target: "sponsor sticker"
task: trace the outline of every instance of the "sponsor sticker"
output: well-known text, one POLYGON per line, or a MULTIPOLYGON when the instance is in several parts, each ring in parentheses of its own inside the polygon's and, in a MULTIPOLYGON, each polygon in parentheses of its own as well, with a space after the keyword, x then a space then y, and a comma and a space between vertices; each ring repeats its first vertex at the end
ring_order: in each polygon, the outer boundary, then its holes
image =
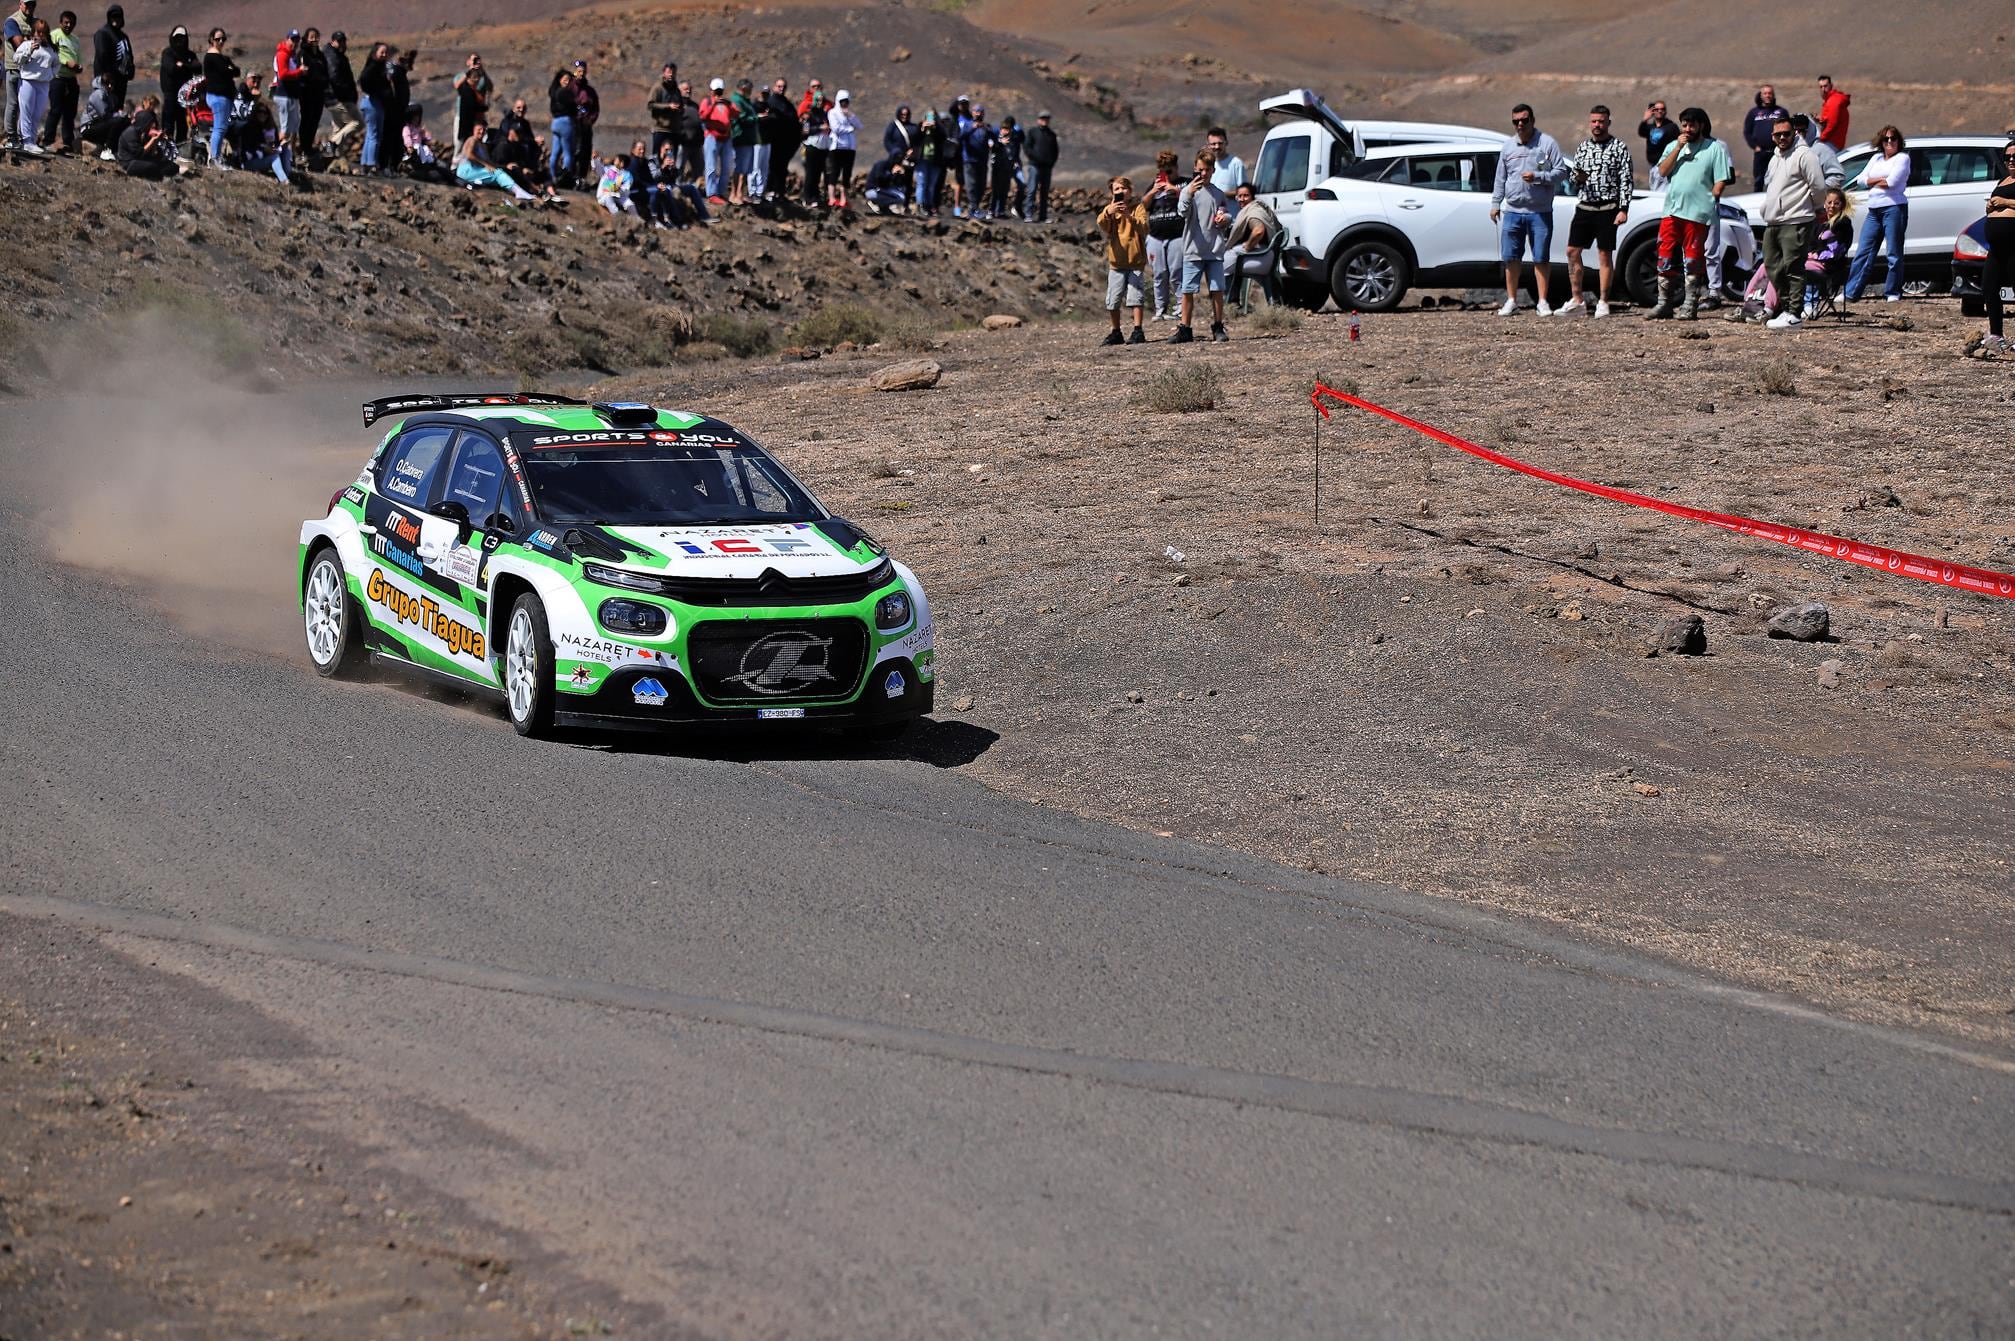
POLYGON ((485 639, 480 632, 450 617, 432 597, 409 593, 389 580, 381 569, 374 567, 367 585, 367 598, 389 611, 399 624, 412 624, 446 644, 451 654, 482 659, 485 655, 485 639))
POLYGON ((372 551, 417 577, 423 573, 423 565, 417 556, 389 540, 382 532, 371 536, 372 551))
POLYGON ((703 540, 676 538, 671 542, 683 553, 692 556, 709 556, 717 554, 732 556, 793 555, 817 552, 819 548, 814 542, 796 537, 740 534, 703 540))
POLYGON ((389 514, 380 528, 407 546, 417 546, 421 536, 421 529, 417 521, 403 513, 395 512, 389 514))
POLYGON ((756 713, 757 718, 761 720, 799 719, 805 718, 806 710, 800 707, 773 707, 771 708, 757 708, 756 713))
POLYGON ((343 500, 352 504, 362 505, 365 500, 365 491, 355 484, 344 489, 341 496, 343 500))
POLYGON ((635 682, 632 689, 633 701, 639 705, 656 707, 663 706, 668 700, 669 695, 663 684, 654 678, 646 677, 635 682))
POLYGON ((440 562, 440 571, 453 580, 466 585, 477 585, 480 565, 480 559, 476 550, 467 546, 457 546, 450 549, 440 562))
POLYGON ((547 529, 541 529, 531 533, 526 542, 529 547, 547 551, 557 550, 561 545, 561 537, 556 533, 547 529))
POLYGON ((892 700, 901 698, 906 691, 907 685, 905 678, 900 671, 891 670, 885 680, 884 685, 885 697, 892 700))
POLYGON ((568 657, 607 664, 618 664, 636 660, 669 665, 673 659, 667 654, 656 650, 618 643, 589 635, 563 631, 555 637, 556 644, 568 657))

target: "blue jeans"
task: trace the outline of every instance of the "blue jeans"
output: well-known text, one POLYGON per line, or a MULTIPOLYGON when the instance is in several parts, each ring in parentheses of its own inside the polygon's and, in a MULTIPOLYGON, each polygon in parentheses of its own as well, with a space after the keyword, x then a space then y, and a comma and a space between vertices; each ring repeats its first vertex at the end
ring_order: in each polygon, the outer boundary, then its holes
POLYGON ((1550 263, 1550 245, 1552 229, 1551 213, 1514 210, 1502 211, 1500 228, 1501 260, 1507 265, 1522 258, 1529 237, 1533 263, 1542 265, 1550 263))
POLYGON ((916 183, 916 202, 923 210, 934 213, 937 209, 937 203, 942 190, 944 175, 944 168, 933 160, 919 165, 916 183))
POLYGON ((571 117, 553 118, 549 135, 549 172, 556 182, 568 179, 573 173, 573 141, 574 123, 571 117))
POLYGON ((1887 249, 1888 268, 1885 280, 1885 296, 1900 296, 1904 275, 1904 244, 1908 218, 1908 204, 1897 206, 1876 206, 1871 208, 1853 259, 1845 294, 1846 300, 1853 301, 1861 298, 1877 249, 1887 249))
POLYGON ((381 146, 384 128, 384 111, 377 98, 366 94, 360 101, 360 111, 364 124, 364 141, 361 153, 361 163, 364 168, 375 169, 380 166, 381 146))
POLYGON ((729 142, 719 137, 708 135, 703 144, 706 190, 709 197, 725 198, 728 193, 727 173, 733 162, 733 147, 729 142))
POLYGON ((223 161, 223 150, 229 119, 232 99, 217 95, 206 95, 206 102, 214 120, 208 148, 211 163, 221 165, 223 161))

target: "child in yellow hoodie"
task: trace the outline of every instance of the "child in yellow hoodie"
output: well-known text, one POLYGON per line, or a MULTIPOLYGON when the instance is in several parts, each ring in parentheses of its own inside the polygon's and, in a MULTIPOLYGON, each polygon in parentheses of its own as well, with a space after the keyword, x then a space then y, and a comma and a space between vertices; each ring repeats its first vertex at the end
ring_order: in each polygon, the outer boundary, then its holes
POLYGON ((1143 324, 1145 297, 1143 278, 1147 257, 1147 206, 1135 198, 1131 178, 1120 176, 1110 179, 1111 200, 1100 212, 1096 223, 1104 237, 1108 271, 1106 302, 1112 330, 1101 344, 1105 346, 1145 343, 1143 324), (1130 336, 1122 336, 1121 307, 1131 308, 1133 326, 1130 336))

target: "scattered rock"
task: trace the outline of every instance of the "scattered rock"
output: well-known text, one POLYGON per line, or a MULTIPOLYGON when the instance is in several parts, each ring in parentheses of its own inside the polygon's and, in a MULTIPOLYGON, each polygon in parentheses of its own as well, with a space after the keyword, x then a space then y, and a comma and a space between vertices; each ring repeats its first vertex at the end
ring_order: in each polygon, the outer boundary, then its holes
POLYGON ((1187 573, 1177 575, 1172 584, 1179 587, 1188 587, 1191 583, 1191 578, 1187 573))
POLYGON ((1858 502, 1858 507, 1865 509, 1881 507, 1902 507, 1902 500, 1888 485, 1876 485, 1863 492, 1858 502))
POLYGON ((1699 656, 1706 654, 1707 642, 1704 621, 1698 614, 1687 614, 1662 621, 1647 641, 1646 646, 1650 656, 1664 655, 1699 656))
POLYGON ((1570 602, 1557 611, 1556 618, 1569 621, 1579 621, 1584 620, 1586 616, 1580 607, 1578 602, 1570 602))
POLYGON ((890 63, 902 63, 911 59, 913 53, 908 48, 899 46, 891 51, 889 55, 890 63))
POLYGON ((1484 615, 1485 611, 1481 608, 1473 608, 1465 614, 1464 619, 1476 618, 1484 615))
POLYGON ((1640 795, 1648 797, 1657 797, 1662 795, 1662 789, 1654 785, 1640 781, 1632 784, 1633 791, 1640 795))
POLYGON ((961 695, 953 699, 951 706, 954 711, 961 712, 969 711, 972 707, 974 701, 971 695, 961 695))
POLYGON ((1821 641, 1830 633, 1830 610, 1824 603, 1806 602, 1779 610, 1770 616, 1765 626, 1768 637, 1806 642, 1821 641))
POLYGON ((1373 630, 1366 635, 1366 641, 1368 645, 1380 645, 1386 641, 1386 636, 1383 631, 1373 630))
POLYGON ((1829 659, 1821 663, 1818 673, 1818 686, 1822 689, 1835 689, 1840 686, 1845 665, 1841 659, 1829 659))
POLYGON ((984 318, 981 323, 982 329, 990 331, 996 331, 1016 328, 1024 324, 1021 317, 1009 314, 993 314, 984 318))
POLYGON ((982 473, 986 468, 985 463, 969 463, 966 468, 969 473, 982 473))
POLYGON ((1144 695, 1141 691, 1135 690, 1131 690, 1126 693, 1125 698, 1128 703, 1137 704, 1144 702, 1144 695))
POLYGON ((1599 557, 1599 547, 1596 542, 1590 541, 1574 551, 1573 557, 1578 559, 1591 560, 1599 557))
POLYGON ((1725 563, 1717 566, 1714 570, 1714 575, 1718 578, 1729 580, 1737 579, 1744 575, 1744 570, 1736 563, 1725 563))
POLYGON ((936 385, 942 374, 941 365, 934 361, 921 359, 899 362, 880 369, 871 376, 870 383, 874 389, 882 391, 897 391, 932 388, 936 385))
POLYGON ((1908 644, 1902 641, 1893 639, 1886 643, 1876 656, 1876 666, 1886 669, 1895 669, 1907 667, 1913 663, 1908 644))

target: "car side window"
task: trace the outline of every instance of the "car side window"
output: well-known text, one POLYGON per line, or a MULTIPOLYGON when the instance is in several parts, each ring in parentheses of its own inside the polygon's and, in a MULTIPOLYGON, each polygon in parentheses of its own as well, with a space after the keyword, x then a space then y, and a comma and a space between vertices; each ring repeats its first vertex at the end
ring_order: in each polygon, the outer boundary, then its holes
POLYGON ((747 505, 759 511, 778 513, 788 512, 792 506, 787 492, 770 473, 765 463, 749 457, 741 457, 742 475, 747 485, 747 505))
POLYGON ((487 435, 465 431, 460 435, 442 499, 459 503, 467 509, 470 519, 481 528, 498 508, 503 492, 504 464, 500 448, 487 435))
POLYGON ((1411 184, 1424 189, 1469 193, 1482 189, 1478 158, 1473 155, 1418 156, 1411 160, 1411 184))
MULTIPOLYGON (((1873 155, 1865 152, 1842 158, 1841 165, 1847 185, 1851 188, 1857 181, 1873 155)), ((1913 175, 1921 165, 1913 159, 1913 175)))
POLYGON ((1305 189, 1309 183, 1308 174, 1313 138, 1308 135, 1293 135, 1276 138, 1264 144, 1254 178, 1254 187, 1257 193, 1297 192, 1305 189))
POLYGON ((1910 149, 1912 164, 1912 185, 1921 186, 1959 185, 1993 180, 1993 161, 1986 150, 1972 147, 1910 149))
POLYGON ((403 433, 386 456, 379 478, 380 487, 388 496, 418 508, 424 508, 432 501, 442 462, 453 433, 450 427, 417 427, 403 433))

